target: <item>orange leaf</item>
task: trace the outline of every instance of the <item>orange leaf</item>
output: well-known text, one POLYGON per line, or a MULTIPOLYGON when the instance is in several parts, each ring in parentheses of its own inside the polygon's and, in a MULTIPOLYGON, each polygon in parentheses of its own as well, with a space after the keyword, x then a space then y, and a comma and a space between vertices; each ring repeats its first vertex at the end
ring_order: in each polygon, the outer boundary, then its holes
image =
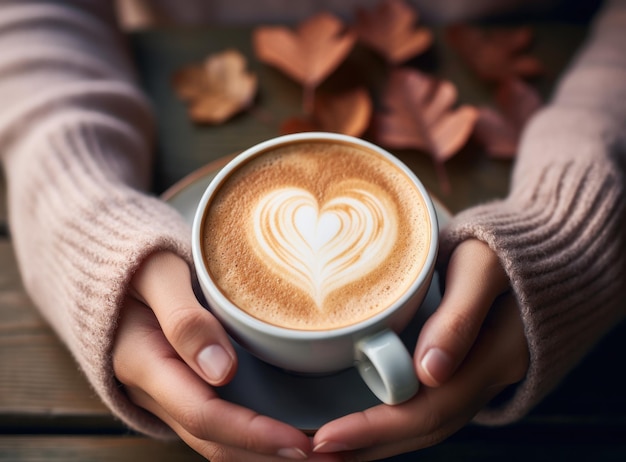
POLYGON ((541 75, 544 71, 542 63, 535 57, 527 53, 533 38, 532 30, 527 27, 489 29, 485 30, 462 24, 447 27, 446 36, 448 41, 470 68, 482 79, 489 82, 498 82, 514 77, 529 78, 541 75))
POLYGON ((447 194, 451 189, 445 169, 444 162, 455 154, 465 144, 473 130, 477 115, 477 110, 469 105, 454 109, 457 95, 456 87, 450 82, 437 80, 415 70, 402 68, 392 71, 383 99, 383 106, 387 110, 378 116, 376 127, 377 138, 380 144, 399 149, 412 148, 425 151, 430 154, 437 172, 442 191, 447 194))
POLYGON ((391 75, 383 99, 383 104, 386 110, 377 118, 377 135, 381 144, 396 148, 412 148, 426 151, 437 161, 442 162, 453 156, 465 143, 473 130, 477 115, 476 108, 465 106, 453 109, 457 96, 456 88, 450 81, 439 81, 415 70, 405 69, 396 69, 391 75))
POLYGON ((423 28, 416 28, 418 17, 417 12, 402 0, 384 0, 371 10, 361 9, 357 10, 356 30, 360 41, 380 54, 391 64, 399 64, 422 53, 430 47, 433 41, 433 36, 430 30, 423 28))
POLYGON ((345 29, 344 24, 336 17, 327 13, 320 13, 301 23, 295 31, 285 27, 277 26, 270 26, 258 27, 253 33, 253 42, 256 54, 259 60, 276 67, 306 88, 315 88, 335 70, 347 56, 352 49, 356 40, 354 32, 345 29))
POLYGON ((372 104, 370 96, 365 88, 358 88, 339 94, 321 94, 316 98, 312 115, 308 117, 293 117, 284 122, 281 128, 281 133, 293 133, 307 131, 326 131, 340 133, 358 137, 362 135, 369 125, 372 113, 372 104))
POLYGON ((477 139, 485 148, 489 156, 495 158, 509 159, 515 156, 521 133, 528 120, 543 104, 541 98, 534 89, 519 79, 510 79, 499 85, 496 94, 496 101, 500 110, 498 111, 488 107, 480 108, 474 134, 477 139))
POLYGON ((226 50, 226 51, 208 56, 201 65, 192 65, 181 69, 173 76, 173 86, 179 97, 188 103, 188 109, 191 119, 197 122, 215 124, 219 124, 224 122, 235 114, 248 107, 252 104, 257 88, 257 80, 256 76, 246 71, 246 62, 245 57, 235 50, 226 50))

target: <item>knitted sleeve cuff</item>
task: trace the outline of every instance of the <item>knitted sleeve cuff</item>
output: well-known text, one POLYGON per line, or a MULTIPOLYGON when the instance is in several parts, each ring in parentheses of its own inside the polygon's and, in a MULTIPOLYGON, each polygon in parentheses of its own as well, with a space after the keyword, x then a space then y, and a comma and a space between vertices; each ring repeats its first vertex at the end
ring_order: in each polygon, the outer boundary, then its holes
POLYGON ((139 175, 138 169, 145 169, 146 145, 141 135, 111 117, 88 110, 64 110, 62 114, 49 118, 16 147, 6 159, 13 241, 26 288, 38 307, 69 348, 97 393, 113 413, 132 428, 155 437, 164 437, 174 435, 167 426, 129 401, 115 380, 111 353, 119 311, 126 295, 130 278, 147 255, 159 250, 169 250, 181 256, 191 265, 190 230, 180 215, 165 203, 128 185, 130 178, 139 175))
POLYGON ((623 174, 611 153, 615 151, 607 126, 589 114, 549 109, 535 119, 529 128, 515 176, 512 191, 507 199, 479 206, 458 215, 443 233, 441 259, 444 265, 455 246, 465 239, 476 238, 487 243, 497 254, 509 277, 520 307, 531 356, 530 367, 527 375, 510 399, 497 409, 487 408, 475 420, 484 423, 505 423, 518 419, 549 392, 607 330, 624 316, 623 295, 626 276, 624 220, 625 214, 623 174))

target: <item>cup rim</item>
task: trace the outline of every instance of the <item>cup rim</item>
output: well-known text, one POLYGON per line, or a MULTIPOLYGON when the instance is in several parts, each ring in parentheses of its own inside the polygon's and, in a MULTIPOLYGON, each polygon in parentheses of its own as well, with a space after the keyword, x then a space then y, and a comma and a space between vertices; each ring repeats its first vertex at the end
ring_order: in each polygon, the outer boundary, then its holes
MULTIPOLYGON (((206 188, 197 206, 192 227, 192 253, 196 274, 202 286, 211 296, 220 300, 220 306, 216 311, 224 311, 241 323, 255 330, 264 332, 274 337, 301 340, 309 340, 335 338, 371 330, 394 313, 407 302, 432 275, 438 251, 439 233, 436 211, 430 195, 423 184, 411 169, 394 155, 383 148, 365 140, 347 135, 328 132, 303 132, 275 137, 259 143, 243 151, 227 163, 217 174, 206 188), (223 294, 211 277, 204 261, 200 238, 207 206, 213 194, 227 178, 232 171, 252 158, 270 149, 275 149, 289 143, 307 141, 335 141, 358 146, 381 154, 401 170, 414 184, 419 191, 427 208, 430 221, 431 244, 424 263, 417 277, 399 298, 388 308, 362 321, 344 327, 322 330, 308 330, 287 328, 268 323, 248 314, 238 307, 223 294)), ((210 310, 216 310, 211 305, 210 310)))

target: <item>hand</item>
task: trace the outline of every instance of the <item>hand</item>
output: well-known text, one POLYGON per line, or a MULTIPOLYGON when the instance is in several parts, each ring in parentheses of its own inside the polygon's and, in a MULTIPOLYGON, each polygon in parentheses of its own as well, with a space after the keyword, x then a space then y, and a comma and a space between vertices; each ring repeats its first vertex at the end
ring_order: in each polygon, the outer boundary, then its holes
POLYGON ((315 452, 341 454, 345 460, 373 460, 430 446, 441 441, 465 425, 481 408, 506 387, 519 381, 524 377, 528 368, 528 348, 515 298, 507 291, 508 280, 495 255, 485 244, 475 240, 468 240, 459 245, 451 257, 446 277, 446 290, 440 306, 424 326, 418 340, 415 353, 416 369, 423 386, 412 400, 397 406, 382 405, 340 418, 325 425, 314 435, 315 452))
POLYGON ((189 268, 183 260, 171 253, 161 252, 148 257, 131 281, 132 293, 128 296, 120 317, 113 352, 113 363, 116 376, 133 402, 157 416, 173 429, 189 446, 212 461, 241 460, 284 460, 288 458, 302 458, 311 453, 311 444, 308 437, 297 429, 221 399, 211 386, 220 386, 232 379, 236 370, 236 355, 227 335, 217 320, 197 302, 192 289, 189 268))

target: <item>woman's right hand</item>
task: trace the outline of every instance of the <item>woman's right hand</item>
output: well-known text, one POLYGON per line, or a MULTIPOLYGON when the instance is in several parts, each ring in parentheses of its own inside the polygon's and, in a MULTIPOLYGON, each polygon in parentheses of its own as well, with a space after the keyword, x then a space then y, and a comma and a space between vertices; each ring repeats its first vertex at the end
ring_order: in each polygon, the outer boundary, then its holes
MULTIPOLYGON (((158 417, 176 432, 191 448, 212 461, 304 459, 312 453, 311 442, 305 434, 293 427, 221 399, 212 387, 227 384, 236 372, 236 354, 225 332, 219 323, 197 300, 192 289, 190 271, 185 261, 170 252, 159 252, 148 257, 131 280, 132 288, 120 315, 113 351, 114 374, 124 386, 130 400, 158 417)), ((308 460, 336 460, 326 455, 312 455, 308 460)))

